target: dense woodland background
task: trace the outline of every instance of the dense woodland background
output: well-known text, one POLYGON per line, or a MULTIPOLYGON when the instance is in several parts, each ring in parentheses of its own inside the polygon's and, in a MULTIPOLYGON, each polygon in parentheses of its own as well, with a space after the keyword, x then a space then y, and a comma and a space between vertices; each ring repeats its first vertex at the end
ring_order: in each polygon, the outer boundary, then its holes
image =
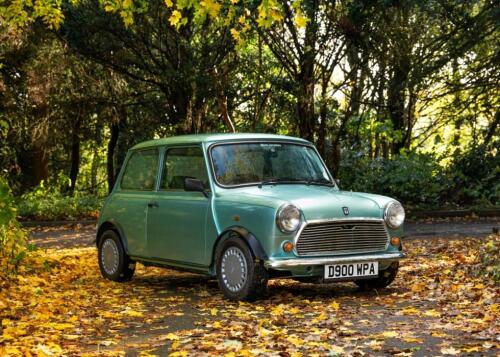
MULTIPOLYGON (((0 20, 0 172, 16 196, 21 215, 50 218, 83 216, 96 211, 113 184, 128 148, 142 140, 191 133, 222 132, 264 132, 299 136, 314 142, 343 189, 375 192, 396 197, 409 207, 497 206, 500 188, 500 102, 500 8, 497 1, 403 0, 202 1, 207 16, 201 18, 185 1, 140 1, 133 12, 108 11, 101 0, 62 1, 60 14, 64 19, 60 26, 50 26, 36 19, 12 30, 0 20)), ((2 1, 2 6, 16 3, 2 1)))

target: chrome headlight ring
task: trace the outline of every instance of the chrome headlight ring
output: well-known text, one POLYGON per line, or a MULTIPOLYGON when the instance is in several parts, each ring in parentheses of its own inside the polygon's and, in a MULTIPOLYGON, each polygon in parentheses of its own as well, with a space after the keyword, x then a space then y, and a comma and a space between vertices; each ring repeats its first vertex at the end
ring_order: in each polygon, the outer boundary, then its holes
POLYGON ((403 223, 405 219, 405 212, 403 207, 398 201, 392 201, 386 205, 384 212, 384 220, 390 228, 395 229, 399 228, 403 223))
POLYGON ((292 204, 283 204, 278 210, 276 217, 276 223, 278 227, 282 232, 287 233, 292 233, 296 231, 300 227, 301 221, 301 212, 299 208, 292 204))

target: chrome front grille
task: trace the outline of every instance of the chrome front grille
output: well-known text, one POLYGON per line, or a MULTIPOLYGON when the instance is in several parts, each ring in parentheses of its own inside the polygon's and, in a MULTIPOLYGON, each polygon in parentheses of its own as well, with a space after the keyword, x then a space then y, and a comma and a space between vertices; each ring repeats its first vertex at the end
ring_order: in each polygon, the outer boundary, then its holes
POLYGON ((299 234, 296 244, 296 253, 301 256, 326 255, 332 255, 352 253, 384 251, 388 246, 389 236, 383 220, 340 220, 317 222, 313 222, 306 225, 299 234))

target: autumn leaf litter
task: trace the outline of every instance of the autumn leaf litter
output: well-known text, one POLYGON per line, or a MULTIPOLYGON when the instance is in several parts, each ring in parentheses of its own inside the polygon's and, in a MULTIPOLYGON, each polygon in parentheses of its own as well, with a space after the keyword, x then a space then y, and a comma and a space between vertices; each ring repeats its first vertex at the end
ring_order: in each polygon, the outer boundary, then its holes
MULTIPOLYGON (((284 279, 271 281, 266 299, 253 303, 228 301, 223 299, 215 281, 201 276, 139 265, 133 280, 125 285, 101 279, 97 265, 95 248, 79 248, 41 251, 15 276, 1 278, 0 317, 1 322, 0 355, 124 355, 127 351, 142 355, 236 355, 243 356, 266 355, 294 356, 319 355, 357 355, 388 354, 404 356, 438 354, 443 355, 486 354, 497 355, 499 350, 499 285, 487 274, 483 274, 486 268, 481 264, 480 247, 485 242, 477 239, 457 240, 434 239, 404 242, 408 257, 402 264, 397 280, 390 288, 377 291, 360 291, 351 283, 320 285, 306 284, 284 279)), ((498 244, 497 236, 488 239, 498 244)))

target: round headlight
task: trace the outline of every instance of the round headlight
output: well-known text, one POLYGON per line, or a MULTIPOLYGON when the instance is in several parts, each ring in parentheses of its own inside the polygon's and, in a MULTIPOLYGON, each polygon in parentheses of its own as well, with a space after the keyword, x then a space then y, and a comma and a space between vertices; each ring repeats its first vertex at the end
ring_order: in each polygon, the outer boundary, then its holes
POLYGON ((405 212, 403 206, 399 202, 393 201, 388 204, 385 209, 384 217, 385 221, 389 227, 395 229, 399 227, 403 224, 405 217, 405 212))
POLYGON ((301 220, 301 213, 299 209, 295 206, 291 204, 287 204, 282 206, 278 211, 277 218, 277 224, 280 230, 286 233, 290 233, 295 231, 299 228, 301 220))

